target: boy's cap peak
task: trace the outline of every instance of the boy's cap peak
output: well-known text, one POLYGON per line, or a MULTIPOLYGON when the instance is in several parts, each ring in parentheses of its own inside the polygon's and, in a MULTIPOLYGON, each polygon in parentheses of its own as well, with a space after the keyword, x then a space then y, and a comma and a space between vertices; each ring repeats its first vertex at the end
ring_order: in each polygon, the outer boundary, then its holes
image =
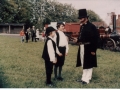
POLYGON ((59 22, 58 20, 57 25, 60 24, 66 24, 64 22, 60 21, 59 22))
POLYGON ((54 28, 50 26, 51 27, 47 27, 46 30, 46 34, 49 34, 51 32, 57 30, 55 29, 54 28))

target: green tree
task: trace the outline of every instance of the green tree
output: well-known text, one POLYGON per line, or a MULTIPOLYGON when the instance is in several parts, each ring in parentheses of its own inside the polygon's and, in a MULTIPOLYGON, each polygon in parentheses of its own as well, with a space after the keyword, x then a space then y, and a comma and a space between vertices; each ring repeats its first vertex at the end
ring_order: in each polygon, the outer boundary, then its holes
POLYGON ((0 3, 0 23, 8 23, 13 21, 13 17, 12 17, 14 13, 13 6, 14 5, 9 4, 8 0, 1 0, 0 3))
POLYGON ((87 10, 89 18, 90 21, 93 22, 98 21, 102 21, 102 19, 98 16, 100 15, 97 15, 94 11, 90 10, 87 10))
POLYGON ((2 7, 0 7, 0 12, 1 10, 0 14, 1 12, 0 17, 0 22, 3 23, 23 23, 27 24, 27 22, 29 26, 32 22, 32 13, 31 8, 30 8, 32 4, 28 1, 30 0, 23 1, 25 0, 2 0, 0 3, 2 7))
MULTIPOLYGON (((80 21, 78 19, 78 9, 77 11, 74 7, 73 8, 71 4, 64 4, 57 2, 54 0, 50 1, 52 0, 0 0, 0 6, 1 4, 0 11, 0 23, 25 23, 27 27, 34 25, 38 28, 43 28, 43 26, 45 23, 49 23, 50 21, 53 22, 61 21, 70 22, 76 22, 80 21)), ((94 12, 91 10, 87 10, 88 12, 89 17, 90 21, 102 21, 99 16, 100 15, 98 15, 94 12)))

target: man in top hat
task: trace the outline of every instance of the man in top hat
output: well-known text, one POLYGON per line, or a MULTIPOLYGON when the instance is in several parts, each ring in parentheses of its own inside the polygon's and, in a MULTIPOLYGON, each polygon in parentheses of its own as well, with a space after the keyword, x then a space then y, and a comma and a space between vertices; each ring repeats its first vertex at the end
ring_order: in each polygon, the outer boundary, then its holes
POLYGON ((83 70, 82 78, 76 81, 83 83, 81 84, 88 84, 92 78, 93 67, 97 67, 97 61, 96 54, 97 46, 99 38, 99 33, 95 26, 91 23, 89 22, 86 9, 80 9, 79 11, 79 15, 78 19, 80 20, 80 32, 78 38, 75 40, 74 41, 78 43, 79 43, 79 47, 77 57, 77 62, 76 67, 82 66, 83 70))

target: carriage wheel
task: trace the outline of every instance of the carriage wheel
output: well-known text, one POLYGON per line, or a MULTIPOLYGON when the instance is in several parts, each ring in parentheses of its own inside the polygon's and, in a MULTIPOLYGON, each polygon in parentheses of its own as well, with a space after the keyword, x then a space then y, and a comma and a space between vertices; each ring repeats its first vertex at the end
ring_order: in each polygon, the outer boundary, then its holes
POLYGON ((110 50, 114 51, 112 50, 115 50, 116 46, 116 44, 114 40, 110 38, 109 38, 105 40, 104 45, 104 49, 110 50))

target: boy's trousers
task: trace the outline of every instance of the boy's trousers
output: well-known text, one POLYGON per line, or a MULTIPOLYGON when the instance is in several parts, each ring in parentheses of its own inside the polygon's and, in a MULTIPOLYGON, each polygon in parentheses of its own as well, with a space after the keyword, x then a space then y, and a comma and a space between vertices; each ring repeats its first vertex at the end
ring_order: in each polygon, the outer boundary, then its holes
POLYGON ((53 63, 49 61, 51 60, 45 60, 45 64, 46 74, 46 83, 49 84, 51 83, 51 75, 53 71, 53 63))

